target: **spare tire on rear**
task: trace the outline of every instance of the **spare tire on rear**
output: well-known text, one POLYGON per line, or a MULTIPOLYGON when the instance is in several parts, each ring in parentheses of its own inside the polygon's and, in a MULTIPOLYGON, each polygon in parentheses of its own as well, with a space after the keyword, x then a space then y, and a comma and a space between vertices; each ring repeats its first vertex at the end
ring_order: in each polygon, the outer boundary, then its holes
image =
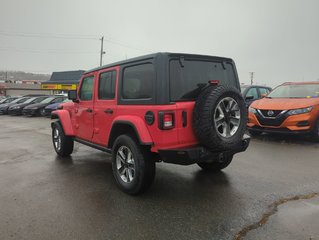
POLYGON ((247 111, 244 100, 241 94, 236 88, 219 85, 221 86, 209 86, 202 91, 197 99, 194 110, 193 117, 193 127, 196 135, 201 144, 202 144, 213 151, 227 150, 232 149, 240 144, 246 129, 247 119, 247 111))

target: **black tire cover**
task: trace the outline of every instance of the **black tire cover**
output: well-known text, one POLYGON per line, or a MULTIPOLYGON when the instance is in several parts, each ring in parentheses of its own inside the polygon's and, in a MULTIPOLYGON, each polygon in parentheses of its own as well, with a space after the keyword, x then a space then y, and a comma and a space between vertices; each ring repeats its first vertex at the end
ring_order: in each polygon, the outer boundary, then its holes
POLYGON ((242 138, 245 133, 247 121, 247 111, 244 100, 240 92, 235 88, 221 85, 219 86, 210 86, 204 89, 200 94, 195 104, 193 116, 193 128, 197 137, 201 144, 214 151, 226 150, 230 150, 241 144, 242 138), (233 136, 229 137, 224 137, 217 133, 217 130, 214 123, 214 118, 215 110, 219 102, 226 97, 230 97, 234 99, 237 103, 240 111, 240 123, 237 130, 233 136))

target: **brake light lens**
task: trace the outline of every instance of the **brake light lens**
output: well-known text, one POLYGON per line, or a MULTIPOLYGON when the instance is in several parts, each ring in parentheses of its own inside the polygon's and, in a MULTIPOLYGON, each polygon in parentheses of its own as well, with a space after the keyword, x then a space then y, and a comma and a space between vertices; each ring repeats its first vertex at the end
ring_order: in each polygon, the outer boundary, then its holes
POLYGON ((163 130, 166 130, 174 128, 174 113, 172 112, 159 112, 159 128, 163 130))
POLYGON ((219 80, 209 80, 209 84, 211 85, 215 85, 214 86, 219 84, 219 80))
POLYGON ((166 114, 168 113, 164 114, 163 119, 163 127, 166 128, 172 128, 173 126, 173 115, 171 114, 166 114))

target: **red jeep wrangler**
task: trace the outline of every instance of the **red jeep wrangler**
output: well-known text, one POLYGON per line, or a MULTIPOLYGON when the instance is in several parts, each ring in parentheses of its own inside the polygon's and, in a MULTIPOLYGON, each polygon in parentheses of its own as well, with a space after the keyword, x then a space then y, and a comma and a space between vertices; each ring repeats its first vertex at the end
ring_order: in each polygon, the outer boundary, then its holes
POLYGON ((52 112, 52 119, 57 119, 52 125, 52 135, 53 145, 57 154, 63 157, 71 154, 73 150, 73 145, 75 141, 112 154, 112 166, 114 176, 119 187, 125 192, 131 194, 138 194, 151 186, 155 175, 155 162, 163 162, 187 165, 196 163, 205 170, 216 171, 223 169, 229 165, 235 153, 245 151, 249 144, 249 137, 244 134, 246 129, 247 113, 244 100, 240 92, 240 86, 234 62, 229 58, 173 53, 157 53, 112 64, 91 70, 84 73, 77 91, 69 91, 69 97, 73 102, 65 104, 62 109, 52 112))

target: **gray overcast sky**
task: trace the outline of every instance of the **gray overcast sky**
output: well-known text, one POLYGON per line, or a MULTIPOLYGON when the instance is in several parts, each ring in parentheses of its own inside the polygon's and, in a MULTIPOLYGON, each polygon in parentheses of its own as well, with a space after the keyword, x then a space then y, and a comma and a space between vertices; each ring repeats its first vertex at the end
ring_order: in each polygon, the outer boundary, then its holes
POLYGON ((100 36, 106 36, 104 64, 152 52, 165 51, 195 53, 230 57, 235 60, 241 82, 249 83, 249 72, 255 72, 255 82, 274 86, 286 81, 310 81, 319 79, 319 0, 313 0, 213 0, 133 0, 86 0, 0 0, 0 70, 18 70, 50 73, 54 71, 89 69, 99 65, 100 36))

